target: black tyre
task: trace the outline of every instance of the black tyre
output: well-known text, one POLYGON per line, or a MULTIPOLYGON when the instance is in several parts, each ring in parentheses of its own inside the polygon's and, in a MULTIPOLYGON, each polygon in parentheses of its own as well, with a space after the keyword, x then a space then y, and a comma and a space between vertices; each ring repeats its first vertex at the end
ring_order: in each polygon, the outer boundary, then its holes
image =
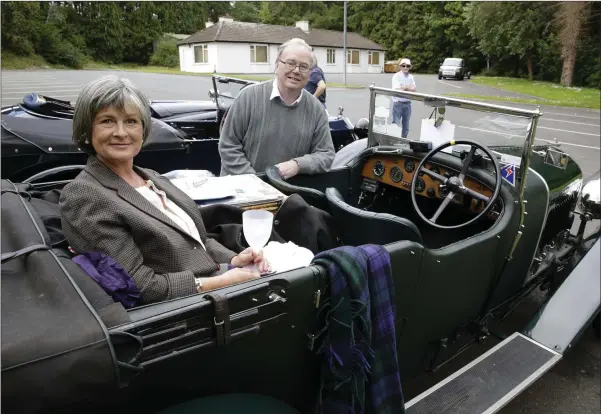
POLYGON ((443 75, 439 73, 438 76, 438 80, 440 80, 444 77, 441 76, 443 75))

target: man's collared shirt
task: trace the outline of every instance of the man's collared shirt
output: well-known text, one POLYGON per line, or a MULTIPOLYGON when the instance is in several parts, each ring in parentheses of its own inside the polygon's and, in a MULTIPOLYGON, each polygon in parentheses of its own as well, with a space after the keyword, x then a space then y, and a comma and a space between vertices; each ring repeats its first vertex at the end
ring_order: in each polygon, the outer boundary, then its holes
MULTIPOLYGON (((279 98, 285 103, 281 97, 279 89, 277 83, 277 79, 274 79, 273 84, 272 92, 270 97, 270 101, 277 97, 279 98)), ((302 91, 301 89, 299 96, 291 105, 292 106, 297 105, 300 101, 302 97, 302 91)))

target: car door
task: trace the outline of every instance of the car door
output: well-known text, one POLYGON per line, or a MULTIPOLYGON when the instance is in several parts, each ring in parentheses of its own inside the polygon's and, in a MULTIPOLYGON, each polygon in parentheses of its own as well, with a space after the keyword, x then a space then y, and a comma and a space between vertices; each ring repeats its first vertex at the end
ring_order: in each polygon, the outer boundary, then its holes
POLYGON ((318 374, 316 360, 310 334, 315 333, 315 292, 319 291, 320 268, 311 266, 214 291, 223 301, 219 306, 227 308, 225 314, 216 313, 216 307, 207 295, 198 295, 148 306, 129 311, 132 322, 112 329, 112 337, 128 338, 114 345, 120 360, 127 360, 132 367, 122 368, 122 383, 129 382, 121 394, 119 408, 128 407, 156 412, 160 408, 195 398, 224 393, 258 393, 271 396, 305 411, 312 406, 318 374), (229 334, 222 336, 219 330, 229 324, 229 334))

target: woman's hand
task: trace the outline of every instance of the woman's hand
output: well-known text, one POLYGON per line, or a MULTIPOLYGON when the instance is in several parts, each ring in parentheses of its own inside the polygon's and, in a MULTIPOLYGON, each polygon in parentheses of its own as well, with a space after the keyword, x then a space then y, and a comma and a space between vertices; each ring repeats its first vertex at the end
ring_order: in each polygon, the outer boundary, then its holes
POLYGON ((202 289, 199 290, 200 293, 213 290, 254 279, 260 278, 260 274, 257 272, 241 268, 234 268, 218 276, 202 278, 202 289))
POLYGON ((262 273, 270 271, 270 266, 268 262, 264 257, 262 251, 257 254, 253 249, 249 247, 236 256, 232 257, 231 264, 236 267, 243 267, 248 265, 255 264, 260 273, 262 273))

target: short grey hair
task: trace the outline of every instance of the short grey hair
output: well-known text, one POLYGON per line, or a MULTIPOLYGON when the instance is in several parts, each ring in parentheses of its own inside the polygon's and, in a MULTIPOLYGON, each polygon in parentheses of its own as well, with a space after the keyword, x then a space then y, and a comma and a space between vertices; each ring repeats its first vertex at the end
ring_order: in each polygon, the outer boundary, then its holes
POLYGON ((315 55, 311 46, 306 43, 306 41, 300 38, 294 38, 287 41, 278 47, 278 52, 276 58, 276 62, 279 61, 280 57, 286 48, 294 46, 306 48, 311 54, 312 58, 311 67, 315 67, 317 64, 317 59, 315 55))
POLYGON ((126 105, 131 104, 138 110, 143 128, 143 143, 151 133, 151 120, 149 100, 130 80, 113 75, 109 75, 95 80, 87 84, 82 90, 77 99, 74 110, 72 136, 73 142, 83 151, 89 154, 95 153, 92 143, 93 122, 98 112, 108 107, 114 107, 119 110, 124 110, 126 105))

